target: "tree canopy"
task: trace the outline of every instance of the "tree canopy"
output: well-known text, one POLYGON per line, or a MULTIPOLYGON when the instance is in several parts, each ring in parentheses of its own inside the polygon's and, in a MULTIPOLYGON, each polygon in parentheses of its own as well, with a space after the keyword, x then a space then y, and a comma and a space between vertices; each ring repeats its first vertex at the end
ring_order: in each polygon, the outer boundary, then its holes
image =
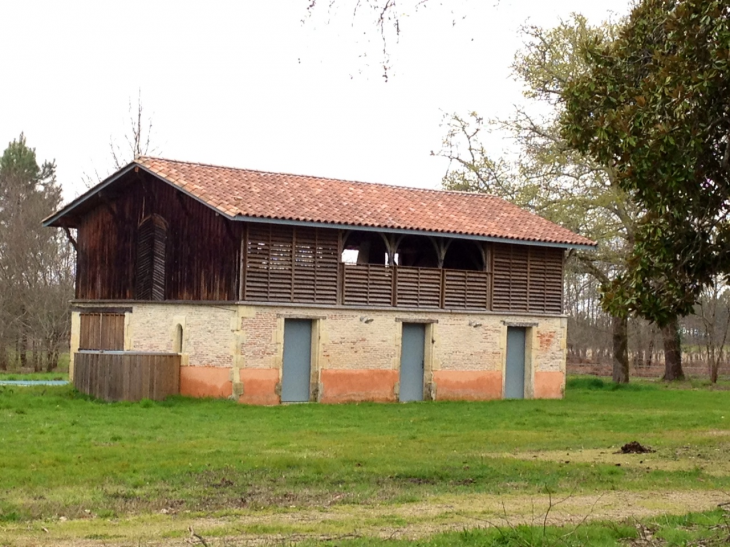
MULTIPOLYGON (((587 40, 611 38, 618 26, 612 21, 592 26, 583 16, 575 14, 552 29, 526 25, 522 30, 526 45, 515 55, 512 70, 515 78, 523 84, 524 103, 507 119, 485 121, 474 112, 467 116, 453 115, 447 121, 447 133, 440 154, 452 162, 443 183, 447 189, 485 192, 497 195, 599 242, 599 250, 574 252, 568 268, 572 274, 592 277, 605 286, 619 273, 625 271, 627 257, 633 244, 634 230, 641 211, 632 200, 617 184, 613 171, 567 145, 560 131, 559 118, 562 108, 562 93, 568 81, 585 73, 587 68, 579 50, 587 40), (497 132, 514 142, 517 153, 492 158, 480 138, 482 129, 497 132)), ((612 317, 614 378, 618 382, 628 381, 627 322, 625 315, 612 317)))
POLYGON ((619 187, 630 193, 646 213, 637 227, 635 243, 627 272, 618 277, 606 294, 608 305, 616 313, 635 312, 663 326, 678 316, 690 313, 703 287, 713 282, 716 273, 730 273, 729 235, 730 139, 730 3, 726 0, 645 0, 636 6, 616 37, 609 39, 596 37, 586 43, 583 52, 587 71, 572 78, 563 92, 564 108, 561 120, 562 132, 569 146, 614 170, 619 187))

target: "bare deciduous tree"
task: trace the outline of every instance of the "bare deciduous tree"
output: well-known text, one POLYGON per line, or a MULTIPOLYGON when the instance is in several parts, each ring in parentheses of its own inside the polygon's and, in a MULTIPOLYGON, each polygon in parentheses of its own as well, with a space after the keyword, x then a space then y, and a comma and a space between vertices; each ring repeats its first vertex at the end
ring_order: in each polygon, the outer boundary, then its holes
MULTIPOLYGON (((372 29, 380 42, 381 54, 382 77, 387 82, 392 69, 391 54, 393 44, 397 43, 400 37, 403 26, 403 21, 416 14, 418 11, 434 5, 447 10, 453 27, 458 21, 466 18, 467 10, 465 6, 455 7, 456 4, 464 4, 470 0, 462 0, 446 2, 442 0, 307 0, 306 17, 311 18, 317 11, 326 11, 329 21, 335 18, 340 10, 351 15, 351 23, 354 27, 358 21, 365 19, 365 29, 372 29)), ((366 37, 371 35, 365 30, 366 37)))
POLYGON ((125 166, 132 161, 142 156, 157 153, 157 150, 151 145, 151 140, 153 125, 151 116, 145 115, 142 101, 141 92, 138 92, 137 103, 136 108, 134 108, 130 99, 128 107, 129 121, 128 133, 124 134, 124 146, 119 145, 114 138, 110 138, 110 149, 113 162, 114 170, 118 170, 125 166))
MULTIPOLYGON (((136 106, 129 99, 128 108, 128 130, 123 136, 121 145, 118 139, 112 136, 109 140, 109 145, 111 160, 112 172, 119 170, 134 160, 142 156, 158 154, 159 150, 153 145, 152 133, 153 127, 152 117, 146 114, 143 105, 141 92, 138 92, 136 106)), ((82 181, 87 188, 91 188, 107 177, 111 172, 101 173, 95 168, 93 174, 86 172, 82 175, 82 181)))

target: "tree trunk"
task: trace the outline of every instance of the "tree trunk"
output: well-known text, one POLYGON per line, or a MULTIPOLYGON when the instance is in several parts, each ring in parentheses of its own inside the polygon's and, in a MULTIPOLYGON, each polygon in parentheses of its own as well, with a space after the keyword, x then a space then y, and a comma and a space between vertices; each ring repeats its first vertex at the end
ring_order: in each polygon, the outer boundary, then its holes
POLYGON ((41 372, 41 358, 40 353, 38 349, 38 342, 34 339, 31 344, 32 350, 32 364, 34 372, 41 372))
POLYGON ((51 372, 58 367, 58 361, 59 357, 58 346, 55 342, 55 336, 50 336, 45 340, 46 356, 46 372, 51 372))
POLYGON ((616 383, 629 383, 629 377, 628 335, 628 321, 626 318, 612 317, 613 347, 613 381, 616 383))
POLYGON ((654 342, 653 338, 649 340, 648 348, 646 364, 646 367, 649 368, 651 367, 653 363, 654 351, 654 342))
POLYGON ((661 329, 663 338, 665 362, 665 373, 663 377, 664 381, 684 380, 684 375, 681 360, 681 343, 679 331, 678 319, 675 317, 665 326, 661 329))
POLYGON ((710 368, 710 380, 712 384, 716 384, 718 382, 719 372, 719 359, 717 360, 712 362, 710 368))
POLYGON ((28 342, 26 333, 25 326, 21 324, 21 331, 18 339, 17 346, 17 351, 20 369, 25 369, 27 366, 27 346, 28 342))
POLYGON ((7 353, 7 349, 4 344, 0 344, 0 370, 5 371, 7 370, 8 366, 7 353))

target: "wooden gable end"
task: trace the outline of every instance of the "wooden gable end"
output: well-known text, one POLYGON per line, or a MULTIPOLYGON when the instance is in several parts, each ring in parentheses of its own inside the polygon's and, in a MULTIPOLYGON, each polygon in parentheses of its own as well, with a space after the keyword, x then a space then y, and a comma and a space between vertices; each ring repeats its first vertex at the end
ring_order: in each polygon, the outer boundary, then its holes
POLYGON ((76 298, 92 300, 177 300, 232 301, 237 300, 238 266, 240 258, 240 226, 167 184, 144 172, 131 173, 119 182, 118 187, 105 190, 99 198, 98 203, 79 220, 76 298), (151 224, 144 224, 151 218, 158 219, 151 224), (160 233, 164 223, 165 233, 160 233))

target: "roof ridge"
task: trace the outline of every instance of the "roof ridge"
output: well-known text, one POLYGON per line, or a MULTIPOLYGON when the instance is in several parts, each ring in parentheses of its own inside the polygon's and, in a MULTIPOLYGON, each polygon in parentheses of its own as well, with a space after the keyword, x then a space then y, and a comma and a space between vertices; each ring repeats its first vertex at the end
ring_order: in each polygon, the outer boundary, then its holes
POLYGON ((497 199, 505 202, 524 211, 525 210, 503 198, 492 194, 476 192, 439 189, 389 184, 380 182, 371 182, 320 176, 284 172, 268 171, 257 169, 225 166, 221 165, 199 162, 172 159, 152 156, 139 156, 134 162, 138 162, 145 159, 176 163, 234 171, 240 171, 258 173, 272 175, 278 175, 316 179, 373 186, 420 191, 443 194, 450 194, 474 196, 490 199, 497 199))

